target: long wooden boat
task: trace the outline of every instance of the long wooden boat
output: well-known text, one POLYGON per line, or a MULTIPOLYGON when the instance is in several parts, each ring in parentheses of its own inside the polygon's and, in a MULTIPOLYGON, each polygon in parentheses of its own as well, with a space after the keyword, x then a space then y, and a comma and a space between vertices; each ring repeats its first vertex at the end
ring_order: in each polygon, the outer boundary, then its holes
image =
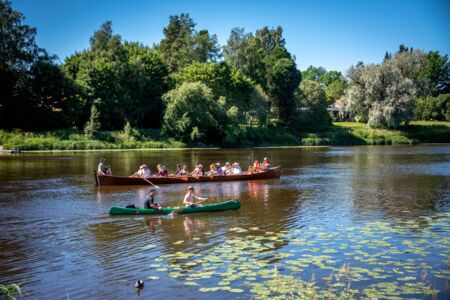
POLYGON ((187 183, 208 182, 234 181, 247 180, 266 179, 279 178, 281 174, 281 167, 277 166, 261 172, 250 174, 244 173, 233 175, 229 175, 209 176, 205 175, 199 176, 175 176, 159 177, 153 176, 145 179, 137 177, 114 176, 104 175, 99 175, 95 170, 94 173, 95 180, 97 186, 106 186, 129 185, 149 185, 148 181, 156 185, 161 184, 187 183))
POLYGON ((167 207, 160 210, 139 208, 131 208, 121 207, 115 206, 110 209, 109 214, 112 215, 166 215, 171 213, 176 210, 178 214, 188 214, 204 212, 210 212, 231 210, 235 210, 240 208, 240 202, 237 198, 232 200, 210 204, 205 204, 201 206, 197 207, 187 207, 183 208, 177 207, 167 207))

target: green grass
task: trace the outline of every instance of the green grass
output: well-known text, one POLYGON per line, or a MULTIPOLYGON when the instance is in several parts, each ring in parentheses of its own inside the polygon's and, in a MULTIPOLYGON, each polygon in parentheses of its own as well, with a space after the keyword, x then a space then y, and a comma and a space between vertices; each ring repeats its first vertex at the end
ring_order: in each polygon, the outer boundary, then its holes
POLYGON ((130 149, 153 148, 186 148, 185 144, 171 139, 165 140, 144 134, 138 137, 128 137, 122 132, 101 132, 94 138, 88 138, 79 131, 71 130, 60 130, 49 132, 36 133, 28 132, 23 132, 16 130, 11 132, 0 130, 0 144, 5 149, 19 148, 22 150, 83 150, 106 149, 130 149))
POLYGON ((306 146, 323 145, 389 145, 406 144, 429 143, 450 143, 450 122, 432 122, 418 121, 412 122, 407 126, 402 127, 396 130, 386 129, 374 129, 370 128, 365 124, 350 122, 335 122, 325 131, 318 133, 306 133, 301 136, 301 143, 306 146))
MULTIPOLYGON (((304 133, 296 136, 285 129, 273 126, 265 128, 251 127, 243 128, 240 132, 234 147, 301 146, 353 145, 389 145, 427 143, 450 143, 450 122, 433 122, 417 121, 396 130, 380 129, 371 129, 365 124, 350 122, 335 122, 325 130, 317 133, 304 133)), ((104 131, 98 133, 95 138, 87 138, 81 131, 67 129, 40 133, 24 132, 17 130, 10 131, 0 130, 0 144, 5 149, 19 148, 23 150, 88 150, 111 149, 135 149, 186 148, 188 145, 178 141, 163 138, 158 130, 151 129, 141 130, 134 136, 130 136, 121 131, 110 132, 104 131)))

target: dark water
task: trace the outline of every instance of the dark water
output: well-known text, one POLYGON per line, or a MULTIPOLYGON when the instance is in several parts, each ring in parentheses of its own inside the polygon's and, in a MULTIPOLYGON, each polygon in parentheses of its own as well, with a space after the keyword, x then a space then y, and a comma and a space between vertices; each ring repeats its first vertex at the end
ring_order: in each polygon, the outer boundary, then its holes
MULTIPOLYGON (((347 277, 357 298, 370 295, 420 298, 449 298, 450 294, 446 282, 450 281, 450 145, 428 146, 228 150, 144 151, 0 155, 0 284, 21 282, 26 296, 36 299, 118 299, 139 298, 133 285, 138 278, 146 281, 140 297, 157 299, 179 297, 187 299, 219 299, 264 297, 264 283, 273 280, 275 266, 282 276, 292 275, 295 279, 310 281, 313 273, 318 290, 326 290, 330 285, 324 278, 346 266, 351 268, 347 277), (177 163, 185 163, 191 167, 197 160, 208 166, 210 162, 239 161, 243 167, 265 156, 270 157, 272 164, 284 167, 281 179, 271 180, 196 184, 196 193, 215 199, 241 198, 241 210, 188 216, 109 217, 108 210, 111 206, 133 203, 142 206, 149 187, 95 187, 92 172, 101 157, 105 157, 116 175, 130 175, 142 162, 153 166, 162 162, 172 170, 177 163), (230 287, 222 290, 213 287, 230 287)), ((186 185, 163 185, 156 198, 162 205, 180 205, 186 185)))

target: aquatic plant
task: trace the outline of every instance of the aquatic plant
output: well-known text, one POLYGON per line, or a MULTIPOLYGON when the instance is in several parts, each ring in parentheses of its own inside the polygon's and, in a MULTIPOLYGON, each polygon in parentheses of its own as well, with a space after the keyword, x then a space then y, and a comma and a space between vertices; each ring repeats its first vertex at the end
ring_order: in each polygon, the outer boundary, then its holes
POLYGON ((17 299, 13 296, 17 293, 15 292, 19 293, 20 296, 22 296, 22 292, 20 287, 20 283, 18 284, 13 284, 4 285, 0 285, 0 295, 5 295, 5 300, 10 300, 8 299, 15 300, 17 299))

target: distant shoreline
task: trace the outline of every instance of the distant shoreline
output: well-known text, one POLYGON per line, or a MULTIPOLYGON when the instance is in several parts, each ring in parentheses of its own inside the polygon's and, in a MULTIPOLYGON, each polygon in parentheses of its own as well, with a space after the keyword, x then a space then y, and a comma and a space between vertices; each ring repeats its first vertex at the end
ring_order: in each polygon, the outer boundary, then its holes
MULTIPOLYGON (((0 130, 0 150, 7 153, 14 149, 20 149, 20 153, 82 152, 131 151, 158 151, 162 150, 171 151, 201 150, 236 149, 299 148, 312 147, 341 146, 374 145, 405 145, 439 143, 450 143, 450 122, 417 121, 398 129, 373 129, 364 124, 351 122, 335 122, 325 130, 317 133, 302 133, 297 136, 291 133, 287 133, 272 144, 266 140, 262 141, 256 141, 246 140, 242 146, 221 148, 216 145, 190 146, 178 141, 168 139, 143 137, 142 140, 105 140, 85 138, 83 134, 66 130, 60 130, 40 133, 0 130)), ((112 136, 118 136, 117 132, 108 132, 112 136)), ((272 136, 267 128, 269 138, 272 136)))

